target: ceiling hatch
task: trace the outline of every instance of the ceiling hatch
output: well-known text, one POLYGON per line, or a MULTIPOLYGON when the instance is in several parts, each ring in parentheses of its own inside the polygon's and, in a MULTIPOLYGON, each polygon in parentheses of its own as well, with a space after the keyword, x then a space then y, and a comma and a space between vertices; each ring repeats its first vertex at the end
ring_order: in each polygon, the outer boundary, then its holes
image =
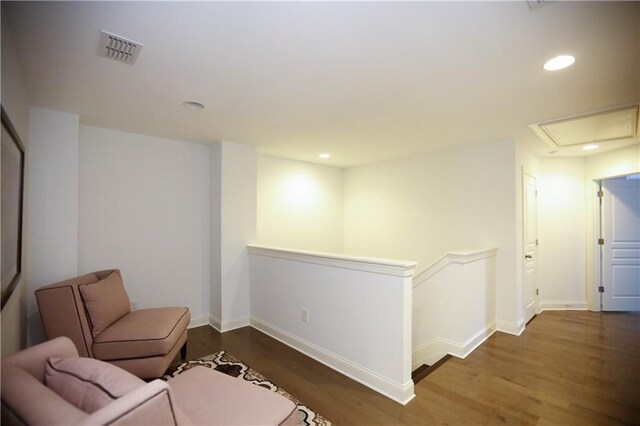
POLYGON ((598 112, 533 124, 529 126, 534 132, 554 150, 561 148, 619 140, 636 137, 638 130, 638 104, 631 106, 606 110, 598 112))

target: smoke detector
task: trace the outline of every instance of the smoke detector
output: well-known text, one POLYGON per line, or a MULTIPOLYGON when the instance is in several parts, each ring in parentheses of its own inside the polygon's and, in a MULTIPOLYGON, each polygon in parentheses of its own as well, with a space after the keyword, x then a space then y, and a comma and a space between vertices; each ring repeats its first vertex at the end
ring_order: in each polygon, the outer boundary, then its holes
POLYGON ((143 46, 142 44, 126 38, 104 31, 102 31, 100 37, 97 54, 104 57, 132 65, 134 64, 143 46))

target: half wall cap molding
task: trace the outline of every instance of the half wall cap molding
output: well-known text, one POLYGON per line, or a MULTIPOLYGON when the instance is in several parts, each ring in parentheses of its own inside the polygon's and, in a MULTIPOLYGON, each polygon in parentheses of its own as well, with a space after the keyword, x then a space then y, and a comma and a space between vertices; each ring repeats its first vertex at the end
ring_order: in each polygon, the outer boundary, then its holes
POLYGON ((438 259, 438 260, 415 275, 413 282, 413 286, 414 288, 427 280, 441 270, 450 264, 454 263, 459 264, 464 264, 473 262, 491 257, 495 257, 499 248, 477 248, 475 249, 467 249, 451 251, 446 253, 438 259))
POLYGON ((417 262, 411 261, 375 258, 320 252, 263 246, 252 244, 246 245, 250 254, 321 265, 345 269, 349 269, 388 275, 403 277, 413 277, 417 262))

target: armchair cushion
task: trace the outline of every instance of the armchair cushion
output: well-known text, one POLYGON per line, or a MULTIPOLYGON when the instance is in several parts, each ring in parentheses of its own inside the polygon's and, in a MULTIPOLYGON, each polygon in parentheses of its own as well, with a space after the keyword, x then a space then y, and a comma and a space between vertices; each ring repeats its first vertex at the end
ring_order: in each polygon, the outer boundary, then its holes
POLYGON ((190 320, 190 312, 188 308, 182 307, 169 307, 165 308, 154 308, 132 311, 114 323, 94 340, 93 352, 95 357, 102 360, 115 360, 129 358, 139 358, 159 356, 169 353, 186 329, 190 320))
POLYGON ((26 371, 18 367, 3 362, 1 380, 2 398, 2 424, 45 425, 68 425, 77 424, 87 417, 87 413, 70 404, 55 392, 47 387, 26 371))
POLYGON ((122 281, 120 274, 114 271, 103 279, 94 283, 81 285, 79 287, 80 292, 89 316, 92 327, 92 335, 95 337, 101 333, 112 324, 130 312, 130 302, 122 281))
POLYGON ((45 384, 68 402, 87 413, 92 413, 139 387, 144 386, 145 382, 128 372, 115 366, 95 359, 74 357, 76 358, 51 358, 47 361, 45 373, 45 384))

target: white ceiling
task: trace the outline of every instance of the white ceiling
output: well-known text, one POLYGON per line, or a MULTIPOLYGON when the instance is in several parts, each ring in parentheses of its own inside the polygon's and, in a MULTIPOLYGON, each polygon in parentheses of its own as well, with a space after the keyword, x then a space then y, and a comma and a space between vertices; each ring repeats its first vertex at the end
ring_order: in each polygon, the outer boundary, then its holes
MULTIPOLYGON (((526 2, 418 3, 339 3, 291 2, 287 3, 121 2, 2 2, 2 14, 7 13, 32 105, 80 114, 82 124, 199 142, 224 140, 257 146, 262 153, 339 166, 352 166, 449 146, 512 138, 528 141, 540 155, 549 149, 527 128, 528 124, 640 101, 640 2, 551 2, 532 12, 526 2), (97 56, 96 51, 101 29, 138 41, 145 45, 134 67, 97 56), (575 66, 553 73, 543 71, 542 63, 561 52, 576 56, 575 66), (186 99, 205 103, 204 111, 188 111, 181 105, 186 99), (318 160, 319 152, 331 152, 331 160, 318 160)), ((636 137, 616 146, 639 142, 636 137)), ((575 154, 567 150, 556 155, 575 154)))

